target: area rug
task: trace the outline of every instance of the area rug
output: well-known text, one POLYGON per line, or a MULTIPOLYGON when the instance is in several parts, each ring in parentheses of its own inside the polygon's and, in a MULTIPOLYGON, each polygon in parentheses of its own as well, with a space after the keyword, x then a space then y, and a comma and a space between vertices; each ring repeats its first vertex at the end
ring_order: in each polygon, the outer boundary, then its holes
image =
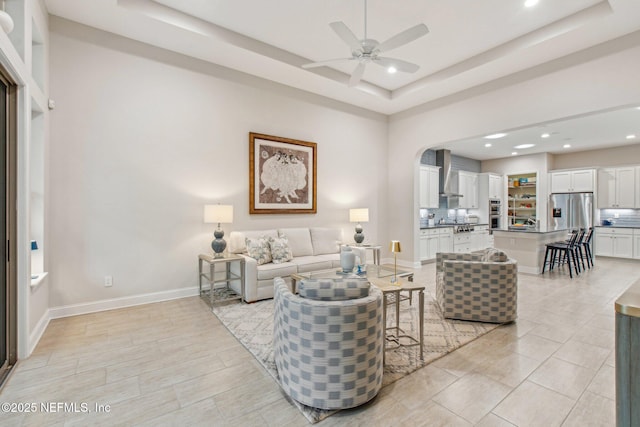
MULTIPOLYGON (((424 360, 420 360, 418 347, 400 347, 386 352, 383 380, 383 387, 392 383, 494 329, 500 325, 485 323, 461 321, 444 319, 438 306, 430 294, 425 293, 424 330, 424 360)), ((279 381, 272 344, 274 301, 270 299, 250 304, 233 304, 214 307, 213 312, 227 328, 254 356, 276 381, 279 381)), ((411 306, 407 300, 400 303, 400 327, 412 336, 417 336, 418 324, 418 304, 415 297, 411 306)), ((335 410, 324 410, 310 407, 291 400, 311 423, 316 423, 336 412, 335 410)), ((392 304, 386 313, 389 325, 395 320, 395 308, 392 304)))

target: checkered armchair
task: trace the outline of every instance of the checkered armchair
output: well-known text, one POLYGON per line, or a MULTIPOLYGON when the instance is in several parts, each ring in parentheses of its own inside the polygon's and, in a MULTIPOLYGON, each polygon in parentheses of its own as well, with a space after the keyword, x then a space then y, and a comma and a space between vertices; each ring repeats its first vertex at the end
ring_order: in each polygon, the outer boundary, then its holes
POLYGON ((306 289, 307 298, 292 294, 283 279, 277 277, 274 281, 274 356, 282 388, 293 399, 308 406, 325 409, 341 409, 354 407, 367 402, 377 395, 382 385, 383 369, 382 291, 374 287, 369 288, 366 296, 360 297, 361 284, 348 284, 346 280, 335 283, 312 283, 300 282, 301 289, 306 289), (329 298, 334 289, 337 299, 329 298), (344 287, 352 290, 345 293, 344 287))
POLYGON ((507 323, 517 319, 517 262, 502 252, 494 249, 489 249, 472 253, 436 253, 436 298, 445 318, 496 323, 507 323))

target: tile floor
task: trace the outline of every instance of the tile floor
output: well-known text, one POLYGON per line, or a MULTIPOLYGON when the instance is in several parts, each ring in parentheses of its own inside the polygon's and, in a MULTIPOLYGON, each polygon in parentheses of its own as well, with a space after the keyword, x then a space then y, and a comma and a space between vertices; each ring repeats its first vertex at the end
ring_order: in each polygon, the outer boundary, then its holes
MULTIPOLYGON (((308 426, 308 422, 284 397, 278 386, 197 297, 52 321, 30 359, 21 361, 0 395, 0 402, 62 402, 87 403, 91 413, 63 412, 0 415, 0 426, 174 425, 253 426, 308 426), (96 412, 96 405, 108 405, 109 412, 96 412)), ((595 268, 574 279, 557 272, 543 276, 519 275, 519 318, 516 323, 499 328, 384 389, 373 402, 352 410, 342 411, 321 422, 321 426, 563 426, 615 426, 614 351, 614 300, 640 276, 639 262, 599 258, 595 268)), ((434 264, 428 264, 416 272, 416 281, 424 281, 433 294, 434 264)))

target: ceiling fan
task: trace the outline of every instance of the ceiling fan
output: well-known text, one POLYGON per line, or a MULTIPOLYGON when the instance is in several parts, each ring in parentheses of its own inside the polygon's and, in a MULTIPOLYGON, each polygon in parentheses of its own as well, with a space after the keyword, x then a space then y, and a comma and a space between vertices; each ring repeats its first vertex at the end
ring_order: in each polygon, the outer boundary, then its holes
POLYGON ((348 58, 339 58, 301 65, 304 69, 325 66, 335 62, 355 61, 359 62, 352 73, 349 82, 349 87, 357 86, 362 77, 367 63, 373 63, 386 68, 391 73, 398 71, 413 73, 419 69, 418 65, 398 59, 379 56, 379 54, 399 47, 409 43, 427 34, 429 30, 425 24, 419 24, 401 32, 381 43, 376 40, 367 38, 367 0, 364 0, 364 39, 358 39, 350 29, 341 21, 329 24, 335 33, 350 47, 352 56, 348 58))

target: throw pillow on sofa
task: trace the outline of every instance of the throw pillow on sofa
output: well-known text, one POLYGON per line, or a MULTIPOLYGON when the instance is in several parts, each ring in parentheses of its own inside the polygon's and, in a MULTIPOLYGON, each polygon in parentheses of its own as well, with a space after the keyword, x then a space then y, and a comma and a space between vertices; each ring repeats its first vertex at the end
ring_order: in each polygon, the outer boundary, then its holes
POLYGON ((269 242, 266 238, 246 238, 246 247, 248 256, 255 259, 258 265, 266 264, 272 261, 272 256, 270 247, 269 242))
POLYGON ((273 264, 277 264, 282 263, 290 261, 293 257, 292 252, 289 246, 288 239, 284 237, 275 238, 270 236, 269 243, 271 254, 273 264))

